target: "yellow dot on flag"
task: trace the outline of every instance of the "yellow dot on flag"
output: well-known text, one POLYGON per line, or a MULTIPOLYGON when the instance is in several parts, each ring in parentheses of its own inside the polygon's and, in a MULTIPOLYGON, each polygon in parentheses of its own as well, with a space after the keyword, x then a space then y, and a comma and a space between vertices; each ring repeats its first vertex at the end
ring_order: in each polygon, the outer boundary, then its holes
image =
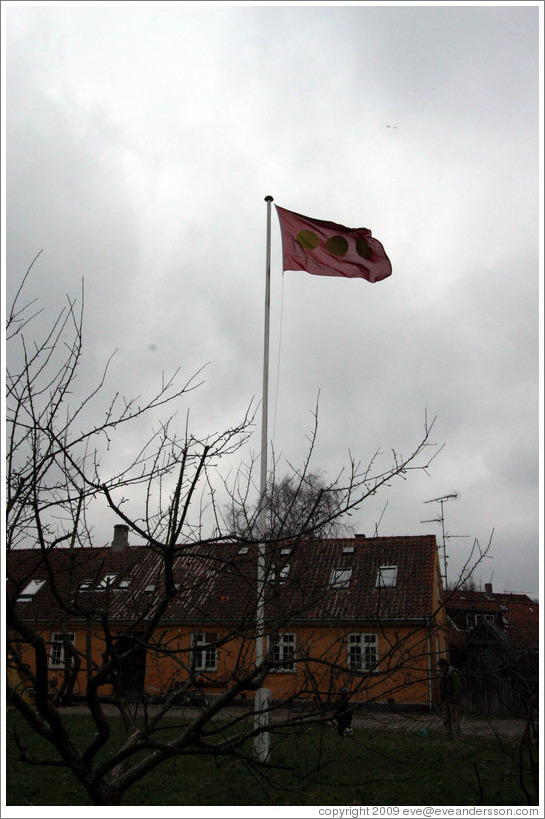
POLYGON ((367 260, 371 259, 372 254, 372 250, 365 237, 358 237, 356 241, 356 250, 359 255, 367 260))
POLYGON ((313 231, 307 230, 301 230, 297 235, 296 240, 304 250, 311 250, 317 247, 319 243, 319 240, 317 236, 313 231))
POLYGON ((348 249, 348 243, 346 238, 337 235, 332 237, 327 240, 326 245, 326 249, 331 253, 336 256, 343 256, 347 253, 348 249))

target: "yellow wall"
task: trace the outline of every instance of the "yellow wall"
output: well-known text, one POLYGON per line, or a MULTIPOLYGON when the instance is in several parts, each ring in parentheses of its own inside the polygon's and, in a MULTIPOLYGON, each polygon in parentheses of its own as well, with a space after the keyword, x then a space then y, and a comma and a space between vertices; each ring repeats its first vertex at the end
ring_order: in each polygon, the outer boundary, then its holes
MULTIPOLYGON (((443 634, 438 630, 428 631, 422 627, 402 625, 376 628, 359 626, 329 628, 299 627, 287 630, 296 634, 296 671, 278 671, 270 674, 264 685, 271 689, 273 698, 278 699, 319 697, 324 702, 335 696, 342 685, 348 685, 355 700, 366 702, 384 702, 430 704, 430 672, 434 679, 438 646, 443 634), (352 672, 347 669, 347 635, 353 632, 378 634, 379 670, 372 673, 352 672)), ((146 657, 145 690, 152 694, 164 691, 174 680, 187 681, 187 664, 190 658, 191 628, 168 627, 162 634, 162 645, 178 656, 185 668, 179 665, 170 657, 154 654, 148 651, 146 657)), ((236 677, 251 666, 255 659, 253 639, 245 643, 233 638, 218 650, 217 670, 202 672, 207 690, 212 693, 224 691, 236 677)), ((92 642, 92 654, 94 661, 100 664, 104 644, 98 632, 94 632, 92 642)), ((86 664, 83 659, 74 693, 84 694, 86 685, 86 664)), ((85 657, 86 635, 84 630, 76 630, 76 650, 85 657)), ((33 668, 33 651, 27 648, 23 659, 33 668)), ((57 677, 57 684, 61 683, 62 671, 49 669, 50 678, 57 677)), ((43 633, 44 640, 49 640, 52 633, 61 629, 52 628, 43 633)), ((103 686, 103 694, 111 693, 111 686, 103 686)), ((222 635, 219 630, 215 630, 221 640, 222 635)))

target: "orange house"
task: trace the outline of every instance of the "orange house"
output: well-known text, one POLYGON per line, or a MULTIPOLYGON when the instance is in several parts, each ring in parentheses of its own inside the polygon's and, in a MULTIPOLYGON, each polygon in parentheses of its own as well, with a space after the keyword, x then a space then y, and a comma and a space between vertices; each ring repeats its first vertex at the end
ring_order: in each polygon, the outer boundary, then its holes
MULTIPOLYGON (((45 641, 52 689, 61 683, 70 654, 74 680, 73 697, 84 697, 89 674, 100 668, 107 644, 114 642, 118 656, 114 677, 105 678, 100 691, 107 696, 118 685, 126 692, 157 696, 198 677, 210 696, 221 694, 255 672, 257 581, 257 546, 232 543, 179 545, 171 567, 176 591, 165 601, 165 565, 158 550, 128 544, 128 527, 119 525, 109 548, 56 549, 45 559, 38 549, 13 550, 7 560, 8 588, 18 618, 45 641)), ((357 536, 351 538, 293 541, 267 546, 264 598, 264 643, 268 673, 262 684, 271 689, 273 700, 329 702, 343 684, 349 686, 354 701, 432 706, 436 700, 435 669, 438 657, 446 653, 446 616, 435 536, 374 537, 357 536)), ((8 667, 17 670, 23 686, 27 685, 36 663, 30 639, 15 628, 9 630, 8 667)), ((252 697, 256 686, 241 685, 238 697, 252 697)))

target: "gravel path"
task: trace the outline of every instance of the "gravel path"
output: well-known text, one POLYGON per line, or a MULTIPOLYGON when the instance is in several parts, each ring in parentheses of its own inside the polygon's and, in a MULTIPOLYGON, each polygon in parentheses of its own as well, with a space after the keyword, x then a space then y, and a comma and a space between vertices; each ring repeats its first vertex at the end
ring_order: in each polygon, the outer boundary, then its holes
MULTIPOLYGON (((409 714, 379 712, 375 713, 355 716, 353 723, 354 727, 379 729, 406 732, 415 732, 424 729, 431 733, 443 733, 443 724, 440 714, 409 714)), ((497 735, 518 738, 522 737, 526 726, 526 721, 521 719, 493 718, 489 719, 476 717, 472 715, 462 715, 460 721, 461 736, 490 736, 497 735)))
MULTIPOLYGON (((443 727, 440 713, 416 712, 395 712, 372 710, 374 711, 354 714, 353 727, 359 729, 374 729, 414 733, 424 729, 429 733, 443 733, 443 727)), ((521 719, 497 718, 488 719, 471 715, 462 715, 460 720, 461 736, 492 736, 496 735, 514 738, 521 738, 526 727, 526 721, 521 719)), ((242 707, 230 707, 223 712, 225 718, 241 717, 246 710, 242 707)), ((87 713, 85 706, 66 706, 61 709, 64 713, 87 713)), ((271 715, 271 722, 287 718, 287 711, 280 709, 271 715)), ((173 708, 168 716, 174 718, 179 717, 182 709, 173 708)), ((110 705, 104 705, 106 713, 117 714, 117 709, 110 705)), ((197 708, 186 709, 192 715, 198 713, 197 708)), ((158 706, 151 706, 150 710, 155 710, 158 706)), ((249 718, 252 712, 247 711, 249 718)), ((299 713, 304 714, 303 709, 299 713)))

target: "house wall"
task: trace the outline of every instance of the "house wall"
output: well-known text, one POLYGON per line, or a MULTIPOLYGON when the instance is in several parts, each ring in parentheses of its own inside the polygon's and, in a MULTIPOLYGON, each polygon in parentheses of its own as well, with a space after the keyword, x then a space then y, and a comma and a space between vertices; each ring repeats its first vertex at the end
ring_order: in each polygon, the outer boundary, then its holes
POLYGON ((272 690, 274 698, 284 699, 294 696, 302 697, 317 696, 323 701, 336 697, 340 688, 346 684, 356 701, 384 703, 390 702, 427 704, 429 700, 427 639, 425 629, 405 627, 375 628, 366 626, 332 629, 299 628, 295 630, 297 645, 296 651, 299 657, 294 671, 272 673, 265 684, 272 690), (368 672, 349 669, 349 649, 348 638, 350 634, 377 635, 378 664, 368 672), (303 658, 307 654, 313 658, 307 661, 303 658))
MULTIPOLYGON (((286 630, 295 635, 296 662, 294 670, 276 671, 270 674, 265 683, 275 700, 317 698, 325 702, 336 697, 341 686, 347 684, 355 701, 367 702, 429 705, 436 697, 434 676, 442 631, 433 628, 429 630, 421 625, 407 625, 375 627, 362 624, 332 628, 300 626, 286 630), (348 666, 348 635, 353 633, 377 635, 378 667, 369 673, 350 670, 348 666)), ((166 691, 173 682, 187 680, 187 666, 191 661, 192 629, 186 626, 172 626, 161 632, 163 645, 182 661, 182 667, 170 657, 147 653, 142 674, 143 688, 151 695, 166 691)), ((255 658, 253 640, 242 641, 233 637, 217 650, 217 668, 201 671, 208 693, 221 693, 246 669, 251 668, 255 658)), ((92 660, 100 665, 104 642, 98 629, 91 632, 92 660)), ((75 628, 75 647, 82 657, 86 656, 87 634, 83 628, 75 628)), ((85 694, 87 663, 83 660, 74 690, 74 694, 85 694)), ((44 639, 50 641, 52 632, 62 632, 62 627, 55 625, 41 632, 44 639)), ((49 668, 50 681, 56 678, 58 687, 62 681, 62 670, 49 668)), ((32 648, 27 647, 22 658, 33 668, 34 660, 32 648)), ((103 695, 113 693, 109 683, 101 688, 103 695)), ((219 640, 227 636, 219 630, 215 630, 219 640)))
MULTIPOLYGON (((436 551, 434 567, 426 581, 432 589, 432 616, 429 623, 378 624, 374 626, 368 623, 345 625, 336 624, 319 626, 299 625, 285 630, 295 633, 296 669, 271 673, 265 683, 275 699, 318 697, 323 700, 336 695, 343 684, 349 685, 355 700, 366 702, 431 705, 437 701, 436 668, 437 658, 447 653, 447 624, 445 608, 441 605, 443 593, 438 555, 436 551), (369 672, 351 671, 348 667, 348 637, 350 633, 377 634, 378 667, 369 672), (347 670, 339 671, 335 665, 347 670)), ((141 684, 148 693, 161 692, 177 679, 183 682, 187 677, 187 668, 190 661, 193 629, 186 625, 170 625, 156 631, 156 639, 160 633, 163 646, 168 646, 171 657, 155 657, 149 652, 141 659, 141 684), (176 656, 182 660, 182 666, 175 661, 176 656)), ((219 640, 227 640, 217 652, 217 669, 203 671, 207 688, 211 693, 224 691, 246 669, 250 668, 255 659, 253 638, 244 642, 217 629, 204 629, 198 629, 217 633, 219 640)), ((100 665, 105 641, 96 627, 91 633, 91 653, 93 661, 100 665)), ((85 657, 88 636, 84 625, 72 627, 80 656, 85 657)), ((83 659, 74 693, 84 694, 86 685, 86 665, 83 659)), ((41 629, 42 636, 49 642, 52 633, 63 631, 60 622, 41 629)), ((34 669, 34 653, 30 647, 25 647, 23 659, 34 669)), ((50 669, 50 678, 57 678, 60 685, 62 670, 50 669)), ((111 684, 102 688, 104 694, 111 693, 111 684)))
MULTIPOLYGON (((324 701, 338 693, 338 689, 345 683, 360 701, 408 703, 428 704, 430 696, 429 673, 436 665, 428 657, 428 631, 420 626, 411 627, 407 626, 377 629, 364 626, 329 629, 300 626, 285 631, 295 636, 296 663, 293 670, 273 671, 264 684, 271 689, 273 699, 307 698, 317 696, 324 701), (369 674, 348 670, 348 635, 353 633, 376 635, 378 639, 378 668, 369 674)), ((204 670, 202 674, 208 692, 218 693, 224 690, 254 662, 253 639, 247 646, 233 638, 217 650, 217 670, 204 670)), ((162 689, 176 672, 173 662, 167 658, 148 658, 146 670, 146 688, 151 689, 162 689)), ((185 654, 184 661, 188 662, 191 637, 189 630, 177 635, 173 629, 169 634, 170 649, 177 647, 185 654)))

